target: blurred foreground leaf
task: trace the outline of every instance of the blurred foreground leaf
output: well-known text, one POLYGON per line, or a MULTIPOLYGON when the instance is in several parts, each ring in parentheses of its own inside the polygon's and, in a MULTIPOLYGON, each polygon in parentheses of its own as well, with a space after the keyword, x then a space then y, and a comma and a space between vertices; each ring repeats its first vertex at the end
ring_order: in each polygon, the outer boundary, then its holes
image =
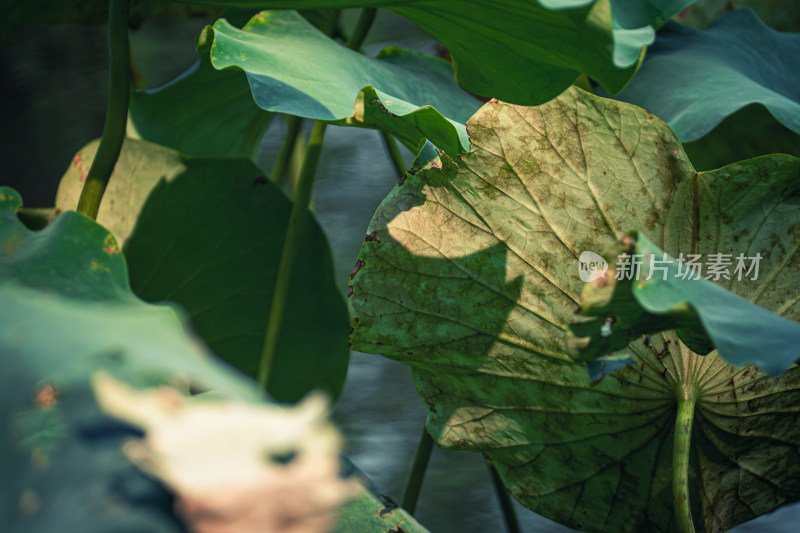
POLYGON ((100 405, 107 413, 145 431, 145 439, 128 441, 122 448, 129 459, 173 488, 177 498, 177 510, 190 530, 205 533, 259 532, 292 533, 327 533, 333 524, 338 508, 355 494, 359 484, 340 478, 340 436, 328 419, 328 402, 321 396, 310 397, 294 407, 226 402, 201 397, 187 398, 174 389, 163 388, 138 391, 104 374, 96 374, 92 380, 100 405))
MULTIPOLYGON (((137 295, 150 302, 174 301, 186 309, 195 331, 217 355, 251 375, 255 375, 262 350, 264 333, 291 205, 290 201, 252 162, 243 159, 193 158, 149 143, 127 139, 99 210, 98 221, 119 235, 129 265, 131 286, 137 295)), ((280 401, 294 402, 317 387, 336 397, 343 386, 349 360, 346 307, 333 279, 332 260, 325 235, 319 225, 311 222, 291 288, 269 392, 280 401)), ((78 154, 62 180, 56 204, 61 209, 74 209, 81 190, 84 171, 90 167, 97 143, 91 143, 78 154)))

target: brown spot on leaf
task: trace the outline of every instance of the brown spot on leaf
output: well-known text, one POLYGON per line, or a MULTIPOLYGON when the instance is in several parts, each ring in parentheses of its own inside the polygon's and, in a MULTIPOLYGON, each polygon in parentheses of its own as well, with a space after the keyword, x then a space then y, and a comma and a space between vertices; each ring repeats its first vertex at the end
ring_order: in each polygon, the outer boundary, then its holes
POLYGON ((365 237, 365 242, 379 242, 377 236, 377 230, 372 232, 365 237))
POLYGON ((360 260, 357 260, 353 269, 350 276, 350 280, 352 281, 358 272, 365 264, 364 260, 358 259, 360 260))
POLYGON ((354 286, 350 285, 348 287, 348 298, 352 296, 353 294, 353 287, 354 286))

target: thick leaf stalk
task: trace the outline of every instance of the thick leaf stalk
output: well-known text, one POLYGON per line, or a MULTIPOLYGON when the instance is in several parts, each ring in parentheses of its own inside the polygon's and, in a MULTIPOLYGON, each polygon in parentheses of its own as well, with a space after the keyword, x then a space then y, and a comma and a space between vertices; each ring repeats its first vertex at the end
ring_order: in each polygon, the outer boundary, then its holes
MULTIPOLYGON (((258 380, 261 386, 268 388, 271 370, 277 351, 284 312, 286 307, 290 284, 295 262, 302 244, 302 237, 307 223, 309 206, 314 178, 321 150, 327 123, 316 120, 311 132, 295 190, 289 225, 284 243, 267 325, 261 359, 259 363, 258 380)), ((353 34, 348 40, 346 46, 357 51, 361 46, 375 17, 375 9, 364 9, 362 13, 353 34)))
POLYGON ((403 176, 408 168, 404 161, 393 136, 385 131, 381 131, 381 135, 389 157, 399 177, 403 176))
POLYGON ((415 511, 424 478, 430 459, 433 447, 433 439, 424 426, 422 433, 417 449, 407 485, 403 496, 402 506, 409 514, 413 515, 415 511))
POLYGON ((691 437, 695 400, 690 398, 679 399, 675 430, 673 453, 673 498, 677 525, 679 533, 695 533, 691 512, 689 488, 689 468, 691 437))
POLYGON ((345 46, 350 49, 358 51, 361 47, 371 26, 375 18, 377 10, 376 8, 365 8, 362 11, 355 29, 348 39, 345 46))
POLYGON ((279 153, 271 172, 271 180, 282 187, 284 183, 284 177, 291 161, 301 130, 303 120, 300 116, 288 115, 286 118, 287 131, 279 153))
POLYGON ((130 53, 128 33, 129 0, 111 0, 109 9, 108 28, 110 84, 109 89, 109 98, 103 134, 97 153, 90 169, 78 204, 77 211, 95 220, 108 182, 118 159, 125 136, 130 93, 130 53))
POLYGON ((284 244, 269 316, 258 374, 258 381, 264 388, 268 387, 271 369, 277 350, 284 313, 286 306, 294 264, 299 252, 308 217, 308 206, 310 201, 312 187, 327 124, 321 121, 316 121, 312 130, 300 173, 289 221, 289 225, 284 244))
POLYGON ((508 533, 520 533, 521 531, 516 513, 508 491, 504 485, 502 480, 495 466, 491 461, 487 461, 487 463, 494 488, 500 504, 506 529, 508 533))

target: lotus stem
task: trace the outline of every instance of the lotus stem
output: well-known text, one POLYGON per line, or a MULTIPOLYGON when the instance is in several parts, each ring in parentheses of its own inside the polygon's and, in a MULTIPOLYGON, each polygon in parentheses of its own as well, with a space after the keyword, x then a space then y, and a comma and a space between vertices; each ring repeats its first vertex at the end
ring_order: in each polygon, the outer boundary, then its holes
MULTIPOLYGON (((311 132, 298 179, 294 191, 293 202, 272 299, 258 371, 258 381, 261 386, 268 389, 271 372, 276 355, 295 262, 302 244, 302 240, 306 227, 313 183, 326 129, 327 123, 322 121, 315 121, 311 132)), ((347 47, 356 50, 360 48, 375 17, 375 9, 363 9, 356 28, 347 43, 347 47)))
POLYGON ((100 204, 109 180, 118 159, 125 136, 130 93, 130 78, 131 74, 130 51, 128 33, 129 9, 129 0, 110 0, 108 22, 109 68, 110 73, 109 98, 103 133, 98 150, 88 173, 77 207, 77 211, 91 218, 96 219, 100 204))
POLYGON ((421 489, 424 478, 430 459, 433 447, 433 439, 423 425, 423 429, 405 491, 402 503, 402 508, 412 515, 414 514, 421 489))
POLYGON ((695 533, 691 512, 689 488, 689 477, 690 445, 695 403, 695 399, 683 398, 678 401, 678 411, 676 420, 673 453, 673 497, 676 520, 679 533, 695 533))
POLYGON ((404 161, 393 136, 385 131, 381 130, 381 135, 385 145, 388 154, 395 167, 399 180, 399 177, 403 176, 408 168, 404 161))
POLYGON ((272 181, 280 186, 284 184, 284 177, 290 162, 300 133, 303 120, 300 116, 288 115, 286 117, 287 131, 281 148, 271 172, 271 177, 272 181))
POLYGON ((506 527, 507 533, 520 533, 520 526, 510 497, 494 464, 489 460, 487 460, 487 465, 489 469, 495 491, 498 498, 506 527))

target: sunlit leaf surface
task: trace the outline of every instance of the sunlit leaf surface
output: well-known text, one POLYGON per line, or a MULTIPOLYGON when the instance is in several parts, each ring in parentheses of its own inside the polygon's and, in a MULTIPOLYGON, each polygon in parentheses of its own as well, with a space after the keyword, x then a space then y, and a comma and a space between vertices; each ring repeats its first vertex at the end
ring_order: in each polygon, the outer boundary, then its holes
POLYGON ((799 498, 800 494, 797 417, 800 394, 800 369, 793 367, 777 379, 768 379, 754 367, 732 368, 713 352, 703 357, 690 351, 671 331, 631 343, 624 351, 637 361, 592 385, 585 365, 571 361, 566 352, 566 326, 573 320, 583 282, 579 276, 578 257, 584 250, 600 254, 627 230, 639 229, 667 253, 761 253, 759 280, 725 281, 722 286, 793 321, 800 317, 798 300, 797 199, 794 185, 800 176, 800 161, 786 156, 758 158, 712 172, 695 173, 672 130, 643 109, 570 89, 552 103, 530 108, 490 102, 468 123, 473 151, 454 162, 444 154, 423 153, 405 179, 382 203, 372 222, 353 276, 350 304, 354 331, 350 338, 358 350, 382 354, 411 365, 419 393, 428 409, 427 429, 443 447, 484 452, 494 460, 506 485, 521 502, 543 515, 578 529, 670 531, 675 529, 671 485, 672 446, 677 399, 686 393, 697 399, 690 462, 691 504, 698 529, 719 532, 799 498), (785 178, 782 187, 769 185, 772 173, 785 178))

